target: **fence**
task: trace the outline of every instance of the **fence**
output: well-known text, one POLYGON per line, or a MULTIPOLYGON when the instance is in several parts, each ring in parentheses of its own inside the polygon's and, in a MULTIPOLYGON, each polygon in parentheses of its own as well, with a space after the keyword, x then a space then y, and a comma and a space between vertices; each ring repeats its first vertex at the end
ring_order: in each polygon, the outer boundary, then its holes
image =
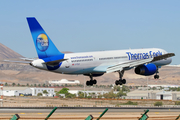
POLYGON ((3 84, 0 84, 0 107, 4 106, 3 105, 3 84))

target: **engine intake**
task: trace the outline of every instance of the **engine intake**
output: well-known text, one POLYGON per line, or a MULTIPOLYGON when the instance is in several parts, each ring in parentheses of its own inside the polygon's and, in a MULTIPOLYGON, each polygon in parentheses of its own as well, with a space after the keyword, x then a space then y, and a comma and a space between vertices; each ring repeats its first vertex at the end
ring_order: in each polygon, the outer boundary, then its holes
POLYGON ((157 70, 157 68, 155 64, 150 63, 146 65, 145 64, 137 67, 135 69, 135 73, 141 75, 146 75, 144 76, 153 75, 157 70))

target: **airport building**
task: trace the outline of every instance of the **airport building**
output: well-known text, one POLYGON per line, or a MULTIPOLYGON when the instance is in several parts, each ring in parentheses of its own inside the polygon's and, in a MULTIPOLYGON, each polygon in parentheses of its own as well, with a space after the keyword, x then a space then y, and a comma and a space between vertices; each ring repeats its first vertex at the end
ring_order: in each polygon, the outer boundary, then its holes
MULTIPOLYGON (((129 93, 128 91, 127 96, 122 96, 122 99, 150 99, 165 100, 177 100, 179 96, 180 99, 180 92, 168 92, 161 90, 135 90, 130 92, 129 93)), ((68 92, 72 94, 76 94, 77 98, 78 96, 78 94, 79 92, 86 93, 88 97, 88 95, 92 96, 92 95, 96 97, 100 95, 102 95, 110 92, 108 91, 91 91, 75 90, 69 90, 68 92)), ((119 91, 114 91, 114 94, 117 94, 118 92, 119 91)))
POLYGON ((36 88, 22 87, 4 87, 3 90, 3 96, 36 96, 39 94, 37 93, 42 93, 43 96, 48 96, 53 97, 55 95, 54 90, 54 88, 36 88), (43 92, 45 89, 48 93, 47 94, 43 94, 43 92))
POLYGON ((153 88, 153 87, 158 88, 159 87, 168 88, 172 87, 170 88, 176 88, 180 87, 179 85, 148 85, 148 87, 153 88))
POLYGON ((161 91, 163 92, 156 93, 156 99, 161 100, 177 100, 177 94, 176 93, 161 91))
POLYGON ((42 96, 47 96, 54 97, 55 93, 54 92, 54 88, 30 88, 32 92, 32 96, 37 96, 39 94, 37 93, 41 93, 44 95, 42 96), (48 93, 49 94, 43 94, 43 92, 45 89, 48 93))
POLYGON ((80 84, 80 81, 78 80, 72 80, 62 79, 60 80, 55 80, 49 81, 49 84, 60 84, 58 85, 65 84, 80 84))
POLYGON ((93 95, 95 96, 102 95, 106 93, 109 93, 109 91, 90 91, 76 90, 69 90, 68 92, 72 94, 76 94, 77 98, 78 97, 78 93, 81 92, 87 94, 87 96, 94 94, 93 95))
POLYGON ((135 91, 130 91, 132 92, 127 93, 127 96, 123 96, 124 99, 150 99, 165 100, 177 100, 178 98, 179 96, 180 98, 180 92, 169 92, 162 90, 133 90, 135 91))

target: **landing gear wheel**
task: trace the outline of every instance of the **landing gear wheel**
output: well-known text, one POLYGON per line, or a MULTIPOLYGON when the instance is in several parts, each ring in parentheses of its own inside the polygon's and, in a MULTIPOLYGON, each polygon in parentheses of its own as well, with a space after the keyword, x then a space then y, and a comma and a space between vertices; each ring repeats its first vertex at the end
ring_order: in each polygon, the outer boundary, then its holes
POLYGON ((158 72, 159 74, 158 67, 157 65, 156 75, 155 73, 154 78, 155 79, 159 79, 159 75, 157 75, 158 72))
POLYGON ((121 80, 117 80, 116 79, 115 84, 118 85, 126 84, 126 80, 124 79, 119 79, 121 80))
POLYGON ((159 79, 159 75, 157 75, 157 79, 159 79))
POLYGON ((89 80, 91 81, 86 81, 86 85, 89 86, 94 86, 92 85, 97 83, 97 81, 95 80, 89 80))
POLYGON ((119 85, 119 80, 116 80, 115 83, 117 85, 119 85))
POLYGON ((93 81, 93 75, 91 74, 87 75, 90 77, 90 81, 86 81, 86 85, 89 86, 94 86, 92 85, 97 83, 97 80, 95 78, 93 81))
POLYGON ((126 84, 126 80, 124 79, 122 79, 124 72, 124 70, 120 71, 118 71, 119 75, 119 80, 117 80, 116 79, 115 84, 118 85, 126 84))
POLYGON ((154 75, 154 79, 159 79, 159 75, 154 75))
POLYGON ((97 82, 98 81, 94 79, 93 82, 93 84, 96 84, 97 82))
POLYGON ((123 84, 121 79, 120 81, 119 79, 119 85, 122 85, 123 84))
POLYGON ((90 85, 90 81, 86 81, 86 85, 89 86, 90 85))
POLYGON ((124 84, 126 84, 126 79, 123 79, 122 82, 124 84))
POLYGON ((90 86, 93 86, 94 81, 92 80, 90 80, 90 86))

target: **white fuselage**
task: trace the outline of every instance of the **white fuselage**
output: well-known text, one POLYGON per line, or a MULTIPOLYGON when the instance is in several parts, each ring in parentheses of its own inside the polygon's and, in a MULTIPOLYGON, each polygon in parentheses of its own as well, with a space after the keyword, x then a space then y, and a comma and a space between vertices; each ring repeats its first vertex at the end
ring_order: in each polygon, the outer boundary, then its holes
MULTIPOLYGON (((65 54, 63 58, 68 60, 63 61, 56 70, 49 70, 47 66, 42 59, 34 60, 31 65, 37 68, 54 72, 65 74, 87 74, 91 73, 100 74, 106 73, 107 68, 117 64, 124 63, 129 61, 133 61, 141 59, 147 59, 150 57, 155 57, 167 53, 165 50, 157 48, 152 48, 148 49, 133 49, 121 50, 107 51, 91 52, 73 53, 65 54)), ((153 62, 156 66, 161 66, 166 65, 171 63, 171 58, 167 58, 159 61, 153 62)))

